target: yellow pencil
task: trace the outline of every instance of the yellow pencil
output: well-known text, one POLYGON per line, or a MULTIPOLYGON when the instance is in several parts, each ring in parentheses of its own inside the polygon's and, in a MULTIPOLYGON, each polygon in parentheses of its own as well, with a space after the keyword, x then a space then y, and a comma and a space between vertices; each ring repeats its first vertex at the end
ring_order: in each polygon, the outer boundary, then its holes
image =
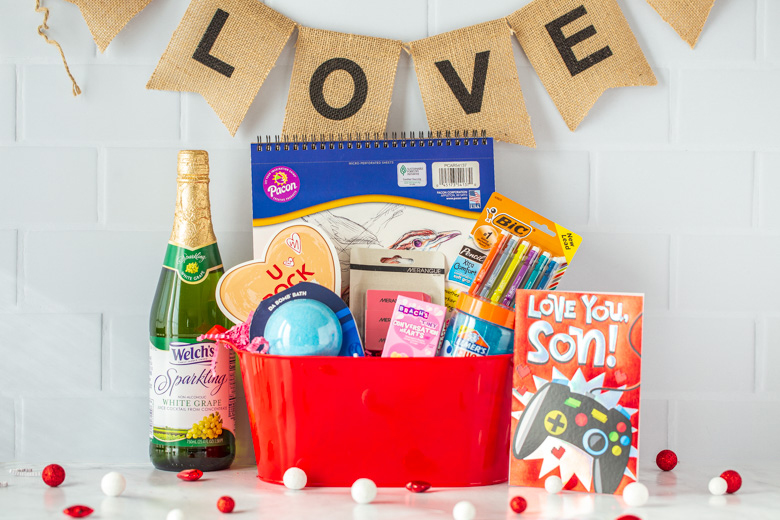
POLYGON ((518 247, 512 259, 498 285, 493 292, 490 298, 491 302, 498 303, 516 271, 530 245, 528 241, 523 241, 518 247))

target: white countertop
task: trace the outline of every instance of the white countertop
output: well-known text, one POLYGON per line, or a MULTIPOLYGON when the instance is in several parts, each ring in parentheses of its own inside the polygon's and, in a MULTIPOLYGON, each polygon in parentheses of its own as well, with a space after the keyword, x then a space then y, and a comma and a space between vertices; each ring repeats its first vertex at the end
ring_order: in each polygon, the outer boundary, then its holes
POLYGON ((649 488, 650 499, 646 506, 629 509, 619 496, 595 495, 565 491, 558 495, 549 495, 543 489, 512 487, 502 485, 474 488, 433 488, 424 494, 414 494, 402 488, 380 488, 376 500, 370 505, 357 505, 351 498, 349 488, 309 488, 293 492, 281 486, 262 482, 256 476, 255 467, 244 467, 206 474, 197 482, 182 482, 174 473, 154 470, 150 465, 63 465, 67 475, 65 482, 57 488, 48 488, 39 477, 22 477, 9 474, 9 468, 31 467, 40 471, 44 465, 0 464, 0 481, 8 482, 8 487, 0 488, 0 519, 68 518, 61 510, 76 504, 87 505, 95 510, 90 519, 165 519, 168 511, 174 508, 182 509, 187 520, 259 518, 278 519, 345 519, 362 520, 452 518, 452 508, 459 500, 469 500, 475 505, 478 519, 614 519, 623 514, 634 514, 644 520, 780 519, 780 482, 775 468, 734 468, 743 476, 743 487, 736 494, 716 497, 709 494, 707 487, 709 480, 728 468, 680 467, 666 474, 655 468, 643 468, 639 480, 649 488), (100 491, 100 479, 108 471, 118 471, 126 477, 128 487, 120 497, 107 497, 100 491), (236 510, 229 515, 220 513, 216 507, 217 498, 228 494, 236 501, 236 510), (516 494, 525 497, 529 507, 521 516, 513 513, 507 503, 516 494))

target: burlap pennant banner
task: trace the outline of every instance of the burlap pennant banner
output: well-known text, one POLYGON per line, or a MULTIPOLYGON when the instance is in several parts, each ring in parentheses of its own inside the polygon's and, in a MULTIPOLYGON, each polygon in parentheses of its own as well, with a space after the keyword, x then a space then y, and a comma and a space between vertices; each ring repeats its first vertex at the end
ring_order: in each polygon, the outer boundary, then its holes
POLYGON ((457 129, 469 132, 476 130, 485 130, 488 135, 501 140, 534 147, 535 143, 528 114, 526 110, 512 50, 511 35, 504 19, 500 19, 411 42, 410 47, 430 129, 434 131, 446 131, 457 129))
POLYGON ((184 15, 147 85, 148 89, 200 92, 233 136, 236 132, 247 111, 296 26, 294 22, 256 0, 193 0, 184 15))
MULTIPOLYGON (((397 65, 402 48, 412 55, 430 129, 436 132, 479 132, 499 140, 536 147, 519 80, 510 37, 514 33, 570 130, 576 129, 605 90, 616 87, 657 85, 657 81, 616 0, 534 0, 507 17, 404 44, 400 41, 302 27, 257 0, 192 0, 147 85, 148 89, 200 92, 234 137, 252 102, 296 27, 300 27, 282 133, 287 137, 341 139, 385 132, 397 65)), ((79 7, 101 53, 129 21, 153 0, 66 0, 79 7)), ((715 0, 646 0, 693 49, 698 40, 715 0)), ((46 36, 48 11, 36 0, 36 11, 46 13, 38 32, 63 52, 58 43, 46 36)), ((81 92, 72 76, 74 95, 81 92)))
POLYGON ((96 44, 102 54, 109 44, 128 22, 149 4, 152 0, 66 0, 79 7, 96 44))
POLYGON ((656 85, 657 81, 616 1, 612 0, 535 0, 507 18, 522 47, 569 128, 573 131, 582 121, 603 92, 611 87, 656 85))
POLYGON ((293 136, 331 135, 335 138, 347 139, 349 135, 382 133, 385 129, 389 110, 397 65, 402 47, 401 41, 378 38, 300 27, 282 134, 293 136))
POLYGON ((689 44, 692 49, 694 48, 706 22, 715 0, 646 0, 672 28, 678 33, 681 38, 689 44))

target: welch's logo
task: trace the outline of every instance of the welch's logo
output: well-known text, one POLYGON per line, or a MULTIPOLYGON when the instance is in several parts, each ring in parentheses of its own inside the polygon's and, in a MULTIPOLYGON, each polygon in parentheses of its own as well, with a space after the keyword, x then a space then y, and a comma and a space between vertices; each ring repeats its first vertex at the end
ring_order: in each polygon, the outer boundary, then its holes
POLYGON ((185 365, 206 364, 210 364, 214 353, 214 343, 196 343, 196 344, 172 342, 170 348, 169 364, 181 366, 185 365))

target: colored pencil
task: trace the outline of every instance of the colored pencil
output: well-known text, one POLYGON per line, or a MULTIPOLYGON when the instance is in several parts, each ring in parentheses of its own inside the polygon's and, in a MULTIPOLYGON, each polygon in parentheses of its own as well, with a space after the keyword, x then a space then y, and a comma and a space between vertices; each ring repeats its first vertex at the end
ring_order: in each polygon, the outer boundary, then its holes
POLYGON ((489 298, 493 288, 504 268, 514 252, 519 240, 517 236, 511 235, 504 250, 497 258, 495 265, 483 286, 480 290, 479 295, 483 298, 487 299, 489 298))
POLYGON ((513 280, 506 293, 502 302, 502 305, 509 307, 514 301, 516 291, 522 282, 529 269, 538 255, 540 250, 539 247, 534 246, 527 254, 522 266, 513 280))
POLYGON ((489 251, 487 256, 482 265, 475 279, 472 283, 469 289, 469 294, 474 295, 478 295, 483 281, 490 271, 494 261, 509 239, 509 235, 505 234, 501 235, 501 240, 496 243, 489 251))
POLYGON ((550 258, 550 253, 546 252, 539 256, 531 272, 523 286, 524 289, 533 289, 535 286, 537 281, 543 270, 546 266, 550 258))
POLYGON ((498 303, 502 297, 507 287, 516 273, 519 266, 530 246, 529 241, 523 241, 517 248, 510 262, 504 271, 499 283, 493 291, 489 299, 494 303, 498 303))

